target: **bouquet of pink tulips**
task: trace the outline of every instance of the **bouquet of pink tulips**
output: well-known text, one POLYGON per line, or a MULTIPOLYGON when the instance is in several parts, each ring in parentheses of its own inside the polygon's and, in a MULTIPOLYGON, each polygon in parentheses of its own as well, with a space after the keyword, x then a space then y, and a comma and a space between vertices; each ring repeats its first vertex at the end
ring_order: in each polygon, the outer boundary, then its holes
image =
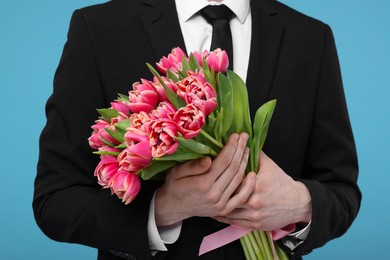
MULTIPOLYGON (((248 171, 258 172, 258 158, 265 139, 276 101, 270 101, 260 107, 256 113, 253 126, 251 122, 246 85, 236 73, 227 70, 229 62, 225 51, 218 49, 211 52, 205 51, 203 53, 195 52, 188 56, 179 48, 174 48, 167 57, 163 57, 157 65, 160 75, 151 65, 147 64, 154 77, 152 81, 143 79, 133 84, 133 89, 126 95, 119 94, 118 99, 111 103, 111 108, 98 109, 100 116, 92 127, 93 131, 88 144, 102 157, 94 173, 102 187, 109 189, 127 205, 135 198, 141 187, 140 180, 163 179, 167 171, 177 164, 206 156, 216 157, 231 134, 245 132, 250 136, 248 143, 250 150, 248 171)), ((241 239, 247 259, 288 258, 279 248, 275 247, 267 232, 254 231, 241 239)))

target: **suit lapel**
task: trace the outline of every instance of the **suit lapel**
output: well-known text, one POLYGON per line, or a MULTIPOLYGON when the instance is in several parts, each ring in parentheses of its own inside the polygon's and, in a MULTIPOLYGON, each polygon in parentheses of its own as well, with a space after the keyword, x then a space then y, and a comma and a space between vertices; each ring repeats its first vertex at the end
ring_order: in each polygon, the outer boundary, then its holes
POLYGON ((139 17, 147 34, 157 60, 158 60, 163 56, 167 56, 174 47, 181 47, 185 52, 185 45, 177 15, 175 0, 144 0, 143 4, 148 7, 148 11, 140 15, 139 17))
POLYGON ((252 118, 258 107, 267 101, 272 87, 279 52, 284 28, 283 25, 278 22, 276 11, 263 0, 252 0, 251 3, 252 27, 252 37, 250 58, 248 71, 247 82, 252 118))

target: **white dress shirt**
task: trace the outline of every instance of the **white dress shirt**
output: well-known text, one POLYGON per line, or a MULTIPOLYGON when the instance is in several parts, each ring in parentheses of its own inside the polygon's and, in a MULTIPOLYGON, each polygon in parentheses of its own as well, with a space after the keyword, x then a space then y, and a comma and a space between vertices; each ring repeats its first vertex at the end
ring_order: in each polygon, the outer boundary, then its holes
MULTIPOLYGON (((206 6, 212 4, 218 4, 220 3, 204 0, 194 0, 190 1, 186 0, 176 0, 176 5, 178 13, 178 17, 186 48, 188 52, 210 50, 212 38, 212 25, 207 22, 198 12, 206 6)), ((235 15, 235 16, 230 22, 230 26, 232 35, 233 49, 234 71, 245 81, 247 73, 250 53, 251 33, 251 23, 250 0, 223 0, 223 4, 230 8, 235 15)))
MULTIPOLYGON (((188 53, 196 51, 202 52, 204 50, 209 50, 211 45, 212 37, 212 27, 198 12, 208 5, 217 5, 222 3, 231 9, 235 16, 230 22, 230 26, 232 35, 233 49, 233 70, 245 81, 247 76, 247 72, 249 63, 251 38, 252 22, 250 7, 250 0, 224 0, 220 3, 216 1, 200 0, 175 0, 179 22, 185 45, 188 53)), ((168 227, 157 228, 155 221, 154 208, 154 195, 150 205, 148 225, 149 244, 153 255, 160 251, 167 251, 165 244, 172 244, 178 239, 181 229, 181 222, 168 227)), ((290 239, 287 240, 285 244, 292 249, 299 245, 306 237, 309 230, 310 224, 306 228, 290 235, 290 239)))

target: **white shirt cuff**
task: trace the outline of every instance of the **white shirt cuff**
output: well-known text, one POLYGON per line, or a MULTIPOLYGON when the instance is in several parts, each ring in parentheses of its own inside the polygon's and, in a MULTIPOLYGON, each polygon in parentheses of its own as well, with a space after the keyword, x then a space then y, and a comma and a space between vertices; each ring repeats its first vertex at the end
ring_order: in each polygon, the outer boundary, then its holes
POLYGON ((282 239, 283 244, 291 250, 293 250, 299 246, 301 244, 302 244, 307 237, 309 233, 311 225, 311 220, 307 225, 307 226, 300 230, 296 232, 292 233, 288 235, 282 239))
POLYGON ((172 225, 158 228, 155 221, 155 194, 154 194, 151 201, 149 210, 149 214, 147 230, 148 231, 149 243, 152 254, 153 255, 157 254, 160 251, 167 251, 165 244, 172 244, 176 242, 181 232, 182 221, 172 225))

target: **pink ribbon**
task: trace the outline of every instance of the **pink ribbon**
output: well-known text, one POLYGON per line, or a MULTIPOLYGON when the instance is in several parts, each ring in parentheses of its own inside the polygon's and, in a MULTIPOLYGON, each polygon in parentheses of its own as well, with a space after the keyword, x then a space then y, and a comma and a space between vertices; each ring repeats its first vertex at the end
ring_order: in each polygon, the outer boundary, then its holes
POLYGON ((272 240, 278 240, 293 232, 296 228, 296 225, 294 224, 290 224, 280 229, 276 230, 270 232, 272 240))
POLYGON ((223 246, 238 239, 252 231, 250 229, 238 226, 230 226, 214 233, 203 238, 199 251, 199 255, 201 255, 208 252, 223 246))
MULTIPOLYGON (((207 236, 203 238, 199 251, 199 256, 203 254, 223 246, 240 238, 253 231, 250 229, 238 226, 230 226, 219 231, 207 236)), ((270 233, 272 240, 276 240, 280 239, 289 234, 295 230, 295 224, 291 224, 281 229, 272 231, 270 233)), ((276 256, 276 252, 274 247, 272 245, 272 249, 274 254, 274 259, 276 256)))

